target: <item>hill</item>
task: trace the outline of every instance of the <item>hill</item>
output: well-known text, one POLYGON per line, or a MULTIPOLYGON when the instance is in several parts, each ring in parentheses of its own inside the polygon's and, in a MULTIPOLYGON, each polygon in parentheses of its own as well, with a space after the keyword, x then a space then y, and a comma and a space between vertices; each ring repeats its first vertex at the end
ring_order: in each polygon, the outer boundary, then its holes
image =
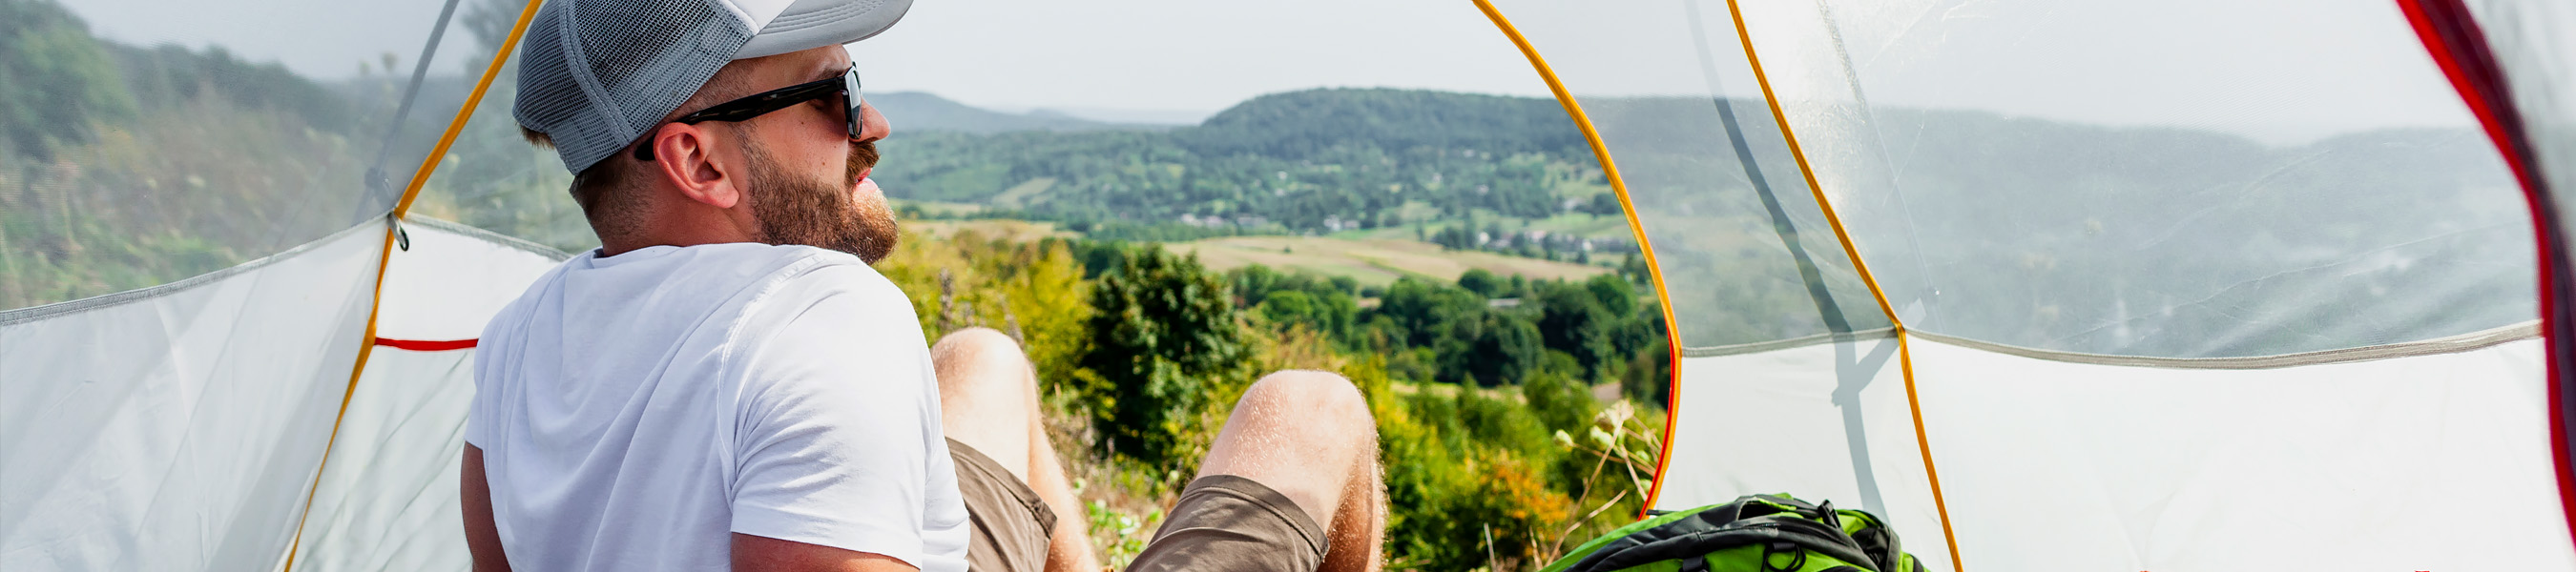
POLYGON ((1043 193, 1011 194, 1004 203, 1022 216, 1074 223, 1111 221, 1224 228, 1255 232, 1332 232, 1481 217, 1541 219, 1587 204, 1607 190, 1579 133, 1550 100, 1393 89, 1320 89, 1263 96, 1236 105, 1197 126, 1158 131, 931 133, 899 135, 881 144, 887 158, 875 176, 893 196, 915 200, 990 203, 1010 190, 1044 178, 1043 193))
POLYGON ((869 93, 865 99, 907 135, 916 132, 946 132, 984 134, 1019 131, 1161 130, 1168 126, 1101 122, 1043 110, 1026 113, 1009 113, 974 107, 925 92, 869 93))
POLYGON ((1567 120, 1560 106, 1550 99, 1399 89, 1316 89, 1258 96, 1222 111, 1195 128, 1174 132, 1175 138, 1192 153, 1214 157, 1247 155, 1301 160, 1321 157, 1340 147, 1370 147, 1397 152, 1422 148, 1480 151, 1504 156, 1531 153, 1565 156, 1588 156, 1589 150, 1579 131, 1567 120))

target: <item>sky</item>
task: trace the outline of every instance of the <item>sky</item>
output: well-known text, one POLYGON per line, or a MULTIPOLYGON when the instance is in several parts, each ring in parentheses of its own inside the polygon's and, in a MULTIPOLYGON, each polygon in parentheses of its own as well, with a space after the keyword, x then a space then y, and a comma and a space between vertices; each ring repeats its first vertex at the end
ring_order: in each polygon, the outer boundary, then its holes
MULTIPOLYGON (((1123 0, 1115 3, 1023 0, 917 0, 902 23, 850 48, 871 91, 925 91, 974 105, 1011 110, 1046 108, 1201 117, 1258 94, 1318 87, 1397 87, 1540 96, 1548 91, 1517 51, 1470 3, 1462 0, 1309 0, 1293 3, 1258 3, 1224 0, 1123 0)), ((130 43, 218 44, 253 59, 274 59, 309 77, 346 77, 391 51, 407 72, 440 8, 436 0, 78 0, 67 3, 104 36, 130 43)))
POLYGON ((853 56, 873 87, 881 82, 889 89, 928 91, 967 103, 988 106, 1214 111, 1259 94, 1318 87, 1398 87, 1541 96, 1548 90, 1508 40, 1464 0, 1308 0, 1290 3, 1261 3, 1219 0, 1132 0, 1113 3, 1010 0, 947 1, 919 0, 903 22, 880 36, 852 45, 853 56))
MULTIPOLYGON (((2169 125, 2226 129, 2281 143, 2377 126, 2467 126, 2469 118, 2391 3, 2341 0, 2171 0, 2147 3, 2046 0, 1836 0, 1830 26, 1811 2, 1744 2, 1759 50, 1784 101, 1849 99, 1845 70, 1859 74, 1873 104, 1982 109, 2016 115, 2120 125, 2169 125)), ((1544 97, 1547 88, 1508 41, 1466 0, 1310 0, 1287 4, 1219 0, 920 0, 893 30, 850 47, 871 91, 926 91, 973 105, 1009 110, 1045 108, 1129 119, 1188 121, 1260 94, 1319 87, 1393 87, 1544 97)), ((79 0, 68 4, 104 36, 131 43, 219 44, 254 60, 276 60, 312 77, 347 77, 392 52, 407 70, 439 8, 437 0, 79 0)), ((1758 98, 1723 0, 1498 0, 1580 95, 1708 95, 1702 59, 1734 64, 1716 67, 1721 93, 1758 98)), ((462 58, 446 57, 437 65, 461 67, 462 58)), ((472 44, 459 32, 451 48, 472 44)))

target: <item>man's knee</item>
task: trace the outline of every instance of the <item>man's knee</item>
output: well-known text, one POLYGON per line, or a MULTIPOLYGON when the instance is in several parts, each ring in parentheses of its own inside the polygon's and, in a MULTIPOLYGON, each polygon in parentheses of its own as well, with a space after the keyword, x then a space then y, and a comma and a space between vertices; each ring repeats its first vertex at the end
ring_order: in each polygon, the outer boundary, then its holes
POLYGON ((973 327, 954 331, 940 338, 930 349, 935 362, 956 362, 993 360, 1024 362, 1026 358, 1017 342, 1004 333, 990 328, 973 327))
POLYGON ((1030 380, 1031 367, 1025 354, 1016 341, 1004 333, 988 328, 977 327, 958 330, 944 336, 930 348, 940 384, 948 391, 963 389, 979 390, 988 385, 1000 390, 1017 391, 1030 380))
POLYGON ((1033 390, 1032 369, 1016 343, 1006 335, 987 328, 971 328, 950 333, 933 345, 932 353, 940 397, 941 423, 945 435, 969 446, 991 458, 1016 477, 1026 478, 1037 405, 1033 390))
POLYGON ((1245 391, 1201 466, 1200 475, 1233 475, 1258 482, 1287 498, 1306 513, 1310 521, 1330 532, 1351 525, 1338 518, 1358 504, 1374 504, 1377 484, 1376 434, 1367 401, 1351 382, 1335 374, 1312 371, 1285 371, 1268 375, 1245 391))
POLYGON ((1374 421, 1366 399, 1350 381, 1335 373, 1307 370, 1286 370, 1265 376, 1249 388, 1238 403, 1236 415, 1249 415, 1281 421, 1308 439, 1350 440, 1368 442, 1370 451, 1374 451, 1374 421))

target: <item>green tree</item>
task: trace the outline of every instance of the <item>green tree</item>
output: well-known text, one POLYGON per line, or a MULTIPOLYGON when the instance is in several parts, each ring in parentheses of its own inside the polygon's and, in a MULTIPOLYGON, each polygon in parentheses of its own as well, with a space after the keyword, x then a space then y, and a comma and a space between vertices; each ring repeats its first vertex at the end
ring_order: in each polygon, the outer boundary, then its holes
MULTIPOLYGON (((1302 323, 1314 324, 1318 312, 1317 303, 1313 297, 1302 291, 1289 290, 1271 293, 1257 307, 1264 317, 1275 323, 1283 324, 1302 323)), ((1317 329, 1322 329, 1322 325, 1316 325, 1317 329)))
POLYGON ((1615 193, 1605 192, 1593 196, 1585 205, 1580 208, 1580 212, 1604 216, 1624 216, 1624 209, 1615 193))
POLYGON ((1226 288, 1193 257, 1174 255, 1153 244, 1128 250, 1116 269, 1101 276, 1091 298, 1096 311, 1088 323, 1094 346, 1080 363, 1097 379, 1089 394, 1101 398, 1092 410, 1098 425, 1118 441, 1137 445, 1120 451, 1158 467, 1182 458, 1185 447, 1202 432, 1199 416, 1214 383, 1239 376, 1246 350, 1226 288))
POLYGON ((1442 355, 1442 381, 1463 382, 1473 380, 1474 384, 1487 386, 1514 384, 1536 369, 1545 350, 1538 328, 1528 320, 1519 316, 1495 312, 1481 312, 1476 315, 1454 321, 1450 338, 1441 340, 1435 346, 1442 355))
POLYGON ((1611 313, 1586 285, 1562 282, 1546 282, 1539 286, 1536 301, 1540 308, 1538 327, 1548 348, 1568 354, 1580 365, 1580 372, 1587 378, 1598 376, 1609 362, 1618 359, 1614 342, 1614 330, 1622 324, 1622 315, 1611 313))
POLYGON ((1273 325, 1284 327, 1293 324, 1302 324, 1345 348, 1355 347, 1361 338, 1356 331, 1360 312, 1354 295, 1358 287, 1356 281, 1347 277, 1321 278, 1307 273, 1282 273, 1257 264, 1226 272, 1226 279, 1242 307, 1253 309, 1273 325))
POLYGON ((1383 294, 1375 315, 1390 317, 1398 338, 1394 341, 1414 347, 1432 347, 1450 332, 1452 322, 1464 317, 1474 317, 1485 311, 1485 303, 1481 297, 1462 289, 1407 277, 1391 284, 1383 294))
POLYGON ((1504 286, 1503 281, 1490 271, 1481 268, 1469 269, 1457 279, 1457 286, 1489 298, 1494 297, 1503 292, 1504 286))
POLYGON ((1621 316, 1634 315, 1638 309, 1636 289, 1630 282, 1611 275, 1596 275, 1582 284, 1600 303, 1605 310, 1614 315, 1621 316))
POLYGON ((1526 378, 1521 387, 1523 396, 1532 411, 1548 429, 1580 433, 1590 422, 1598 405, 1589 392, 1589 386, 1579 376, 1581 372, 1573 357, 1561 352, 1547 351, 1539 370, 1526 378))

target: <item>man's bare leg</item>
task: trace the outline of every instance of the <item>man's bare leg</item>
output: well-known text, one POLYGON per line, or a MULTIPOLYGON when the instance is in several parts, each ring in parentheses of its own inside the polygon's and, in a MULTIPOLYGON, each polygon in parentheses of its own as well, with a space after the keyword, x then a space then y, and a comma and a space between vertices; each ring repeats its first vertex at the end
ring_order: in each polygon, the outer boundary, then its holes
POLYGON ((1199 476, 1232 475, 1259 482, 1295 502, 1316 523, 1325 527, 1330 546, 1321 570, 1347 572, 1374 571, 1380 563, 1386 508, 1373 418, 1364 398, 1350 382, 1336 374, 1314 371, 1283 371, 1266 376, 1248 390, 1236 405, 1200 467, 1199 476))
POLYGON ((1046 434, 1034 370, 1017 343, 1001 332, 985 328, 971 328, 946 334, 931 351, 940 386, 943 430, 947 437, 958 440, 985 454, 1028 485, 1057 516, 1045 568, 1052 572, 1097 572, 1100 568, 1087 535, 1087 517, 1046 434))

